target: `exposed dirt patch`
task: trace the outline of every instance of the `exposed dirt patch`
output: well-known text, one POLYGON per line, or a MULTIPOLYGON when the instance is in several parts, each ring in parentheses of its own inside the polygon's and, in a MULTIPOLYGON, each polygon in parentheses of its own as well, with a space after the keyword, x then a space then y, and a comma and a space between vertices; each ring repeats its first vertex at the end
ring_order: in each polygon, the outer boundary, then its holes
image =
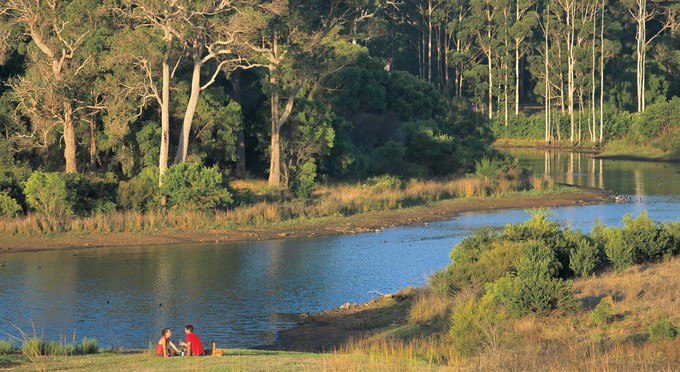
POLYGON ((374 332, 406 323, 409 309, 416 291, 410 287, 393 294, 384 295, 363 304, 351 304, 347 303, 337 308, 317 313, 304 313, 300 315, 300 319, 297 326, 291 329, 279 332, 277 339, 277 343, 273 348, 284 350, 312 352, 328 351, 353 338, 364 337, 374 332))
POLYGON ((539 207, 557 208, 555 207, 594 204, 610 200, 602 190, 584 188, 573 192, 566 192, 547 197, 485 198, 458 199, 442 201, 433 205, 376 213, 368 213, 346 217, 340 217, 314 222, 302 222, 292 226, 284 227, 202 231, 191 231, 179 230, 140 234, 124 233, 69 235, 58 237, 0 237, 0 253, 23 251, 36 251, 58 249, 79 249, 101 247, 115 247, 161 245, 187 243, 203 243, 249 241, 311 237, 377 231, 394 226, 411 225, 433 221, 449 219, 460 213, 478 211, 505 209, 519 209, 539 207))

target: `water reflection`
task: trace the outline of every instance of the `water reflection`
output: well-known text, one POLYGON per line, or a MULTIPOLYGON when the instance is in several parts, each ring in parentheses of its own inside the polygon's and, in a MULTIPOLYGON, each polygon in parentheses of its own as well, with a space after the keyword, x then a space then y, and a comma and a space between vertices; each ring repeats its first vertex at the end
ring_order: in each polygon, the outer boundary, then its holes
POLYGON ((595 159, 592 154, 568 152, 557 150, 517 149, 507 149, 506 152, 520 159, 520 163, 533 169, 539 175, 548 174, 557 182, 605 189, 615 193, 630 195, 639 198, 648 195, 675 195, 680 194, 680 164, 633 161, 595 159))
MULTIPOLYGON (((445 268, 451 248, 466 236, 484 225, 499 226, 524 221, 528 216, 522 209, 492 212, 463 214, 446 221, 417 226, 395 228, 376 233, 306 239, 228 244, 187 245, 8 254, 0 255, 0 303, 0 338, 18 334, 17 327, 29 333, 35 328, 37 333, 51 339, 93 337, 104 347, 146 347, 157 340, 160 329, 169 326, 179 331, 185 323, 193 323, 206 343, 216 342, 222 347, 250 347, 274 342, 276 332, 295 324, 292 314, 329 309, 347 302, 364 302, 382 293, 391 293, 404 287, 423 285, 431 272, 445 268)), ((679 165, 599 160, 584 154, 516 150, 522 163, 533 167, 537 174, 548 173, 558 182, 605 188, 620 194, 641 196, 642 202, 617 203, 553 209, 553 219, 571 227, 589 231, 597 219, 608 225, 619 225, 623 214, 639 215, 644 209, 658 221, 677 220, 680 207, 680 172, 679 165)))

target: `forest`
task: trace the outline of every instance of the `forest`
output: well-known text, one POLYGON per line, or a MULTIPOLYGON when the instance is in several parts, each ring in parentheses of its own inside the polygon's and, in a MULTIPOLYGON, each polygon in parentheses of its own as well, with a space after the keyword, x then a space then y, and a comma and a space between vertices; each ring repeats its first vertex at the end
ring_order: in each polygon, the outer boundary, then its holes
POLYGON ((226 187, 230 179, 267 178, 269 187, 286 188, 305 198, 318 183, 349 182, 388 174, 405 180, 444 177, 472 172, 478 159, 496 157, 491 143, 498 138, 530 138, 546 145, 600 148, 612 139, 626 138, 633 143, 651 143, 672 154, 680 154, 680 2, 672 0, 577 1, 573 0, 322 0, 167 0, 4 0, 0 6, 0 149, 0 210, 5 217, 32 210, 60 214, 40 193, 74 190, 90 196, 91 204, 71 202, 75 214, 119 210, 150 210, 168 202, 185 206, 189 196, 180 195, 187 188, 209 190, 200 203, 204 209, 225 207, 234 202, 226 187))

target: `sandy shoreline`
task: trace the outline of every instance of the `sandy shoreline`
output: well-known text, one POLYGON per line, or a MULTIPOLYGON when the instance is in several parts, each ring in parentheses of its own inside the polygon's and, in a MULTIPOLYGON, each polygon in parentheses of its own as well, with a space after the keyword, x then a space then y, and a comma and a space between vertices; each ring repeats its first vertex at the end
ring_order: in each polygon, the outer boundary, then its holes
POLYGON ((0 253, 53 250, 62 249, 84 249, 100 247, 115 247, 202 243, 254 241, 277 239, 304 238, 333 235, 378 231, 385 228, 443 220, 451 218, 458 214, 468 212, 508 209, 522 209, 539 207, 554 208, 565 206, 583 205, 600 203, 608 201, 605 191, 597 189, 582 188, 575 191, 565 192, 545 197, 479 198, 445 200, 432 205, 375 213, 368 213, 346 217, 331 218, 321 221, 299 222, 291 226, 270 228, 266 227, 228 230, 194 231, 169 230, 143 234, 117 233, 85 235, 67 235, 59 237, 0 237, 0 253))

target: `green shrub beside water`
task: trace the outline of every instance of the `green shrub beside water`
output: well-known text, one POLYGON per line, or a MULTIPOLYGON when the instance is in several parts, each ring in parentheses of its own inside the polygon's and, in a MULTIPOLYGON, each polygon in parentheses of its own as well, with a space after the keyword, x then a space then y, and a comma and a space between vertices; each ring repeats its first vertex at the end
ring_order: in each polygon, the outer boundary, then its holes
POLYGON ((96 339, 89 339, 85 337, 80 344, 76 345, 74 350, 74 354, 80 355, 95 354, 99 351, 99 348, 96 339))
POLYGON ((13 340, 0 340, 0 355, 11 354, 15 353, 17 350, 16 346, 13 340))

